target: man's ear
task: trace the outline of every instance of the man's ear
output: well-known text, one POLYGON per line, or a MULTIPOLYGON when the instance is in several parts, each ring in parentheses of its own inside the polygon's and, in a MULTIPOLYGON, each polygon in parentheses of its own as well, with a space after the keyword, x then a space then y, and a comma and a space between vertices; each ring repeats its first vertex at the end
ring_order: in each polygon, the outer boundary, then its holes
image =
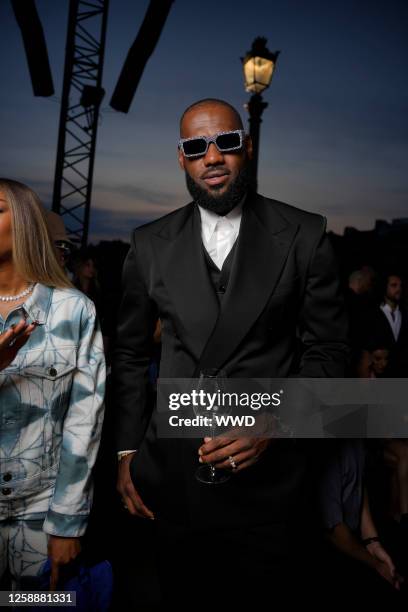
POLYGON ((185 161, 184 156, 180 148, 178 148, 178 160, 181 170, 185 171, 185 161))
POLYGON ((250 135, 246 135, 245 142, 245 148, 247 155, 250 160, 252 160, 253 154, 253 144, 250 135))

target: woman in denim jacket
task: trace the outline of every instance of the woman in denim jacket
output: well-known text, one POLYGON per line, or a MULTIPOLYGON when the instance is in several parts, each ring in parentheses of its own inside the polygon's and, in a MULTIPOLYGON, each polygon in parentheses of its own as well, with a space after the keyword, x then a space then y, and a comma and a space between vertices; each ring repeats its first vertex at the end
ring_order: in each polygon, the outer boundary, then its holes
POLYGON ((59 265, 46 224, 43 208, 36 194, 22 183, 0 178, 0 322, 2 369, 0 373, 0 578, 8 566, 15 588, 28 588, 32 580, 40 575, 48 555, 51 560, 51 586, 56 587, 58 568, 75 558, 80 551, 79 537, 85 532, 92 501, 92 482, 91 473, 99 445, 102 424, 105 369, 102 338, 92 302, 72 286, 59 265))

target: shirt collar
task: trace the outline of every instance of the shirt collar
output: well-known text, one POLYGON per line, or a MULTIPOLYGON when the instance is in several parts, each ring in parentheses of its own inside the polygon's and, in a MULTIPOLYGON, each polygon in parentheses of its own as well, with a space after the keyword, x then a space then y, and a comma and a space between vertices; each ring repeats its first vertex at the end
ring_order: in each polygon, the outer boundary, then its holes
POLYGON ((242 216, 242 212, 245 196, 231 211, 224 216, 221 216, 198 205, 199 213, 200 211, 202 230, 207 240, 210 240, 214 232, 217 223, 221 218, 227 220, 231 225, 234 232, 238 233, 239 231, 242 216))
POLYGON ((28 315, 31 321, 36 321, 40 324, 44 324, 47 318, 52 298, 53 288, 37 283, 34 288, 33 292, 22 306, 28 315))
POLYGON ((383 311, 386 311, 390 313, 394 312, 395 313, 399 312, 399 308, 398 304, 394 310, 393 310, 388 303, 383 303, 381 307, 383 311))

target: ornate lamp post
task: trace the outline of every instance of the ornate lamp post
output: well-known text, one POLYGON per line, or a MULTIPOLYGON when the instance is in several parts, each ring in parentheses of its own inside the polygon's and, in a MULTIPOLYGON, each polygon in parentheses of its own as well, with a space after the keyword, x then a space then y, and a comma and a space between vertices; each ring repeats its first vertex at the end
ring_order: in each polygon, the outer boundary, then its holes
POLYGON ((257 181, 257 175, 261 119, 263 111, 269 104, 263 100, 261 93, 270 85, 278 57, 280 51, 270 52, 266 46, 267 39, 263 37, 257 37, 254 41, 251 49, 242 60, 246 92, 252 92, 252 95, 245 107, 249 113, 250 134, 253 144, 252 172, 255 188, 257 181))

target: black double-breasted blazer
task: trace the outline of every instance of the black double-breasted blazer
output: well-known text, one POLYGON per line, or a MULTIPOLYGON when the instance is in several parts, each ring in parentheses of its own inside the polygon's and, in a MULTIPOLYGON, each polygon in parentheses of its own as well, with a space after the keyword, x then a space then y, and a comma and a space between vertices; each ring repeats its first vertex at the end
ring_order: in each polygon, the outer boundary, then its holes
POLYGON ((119 318, 118 337, 114 360, 114 399, 117 418, 116 438, 118 450, 139 449, 131 464, 132 477, 145 502, 159 516, 181 522, 239 525, 248 522, 283 521, 294 508, 305 467, 301 452, 293 441, 277 441, 272 444, 257 465, 238 473, 226 483, 216 487, 200 484, 194 478, 199 440, 163 440, 156 436, 155 409, 147 399, 147 375, 156 320, 160 317, 162 328, 162 347, 160 375, 165 378, 189 378, 196 373, 197 368, 222 368, 231 377, 279 378, 294 375, 306 377, 343 377, 348 354, 346 321, 335 261, 325 230, 327 225, 323 217, 252 193, 246 199, 228 285, 220 306, 211 282, 202 245, 199 210, 192 203, 134 231, 123 274, 124 292, 119 318))

